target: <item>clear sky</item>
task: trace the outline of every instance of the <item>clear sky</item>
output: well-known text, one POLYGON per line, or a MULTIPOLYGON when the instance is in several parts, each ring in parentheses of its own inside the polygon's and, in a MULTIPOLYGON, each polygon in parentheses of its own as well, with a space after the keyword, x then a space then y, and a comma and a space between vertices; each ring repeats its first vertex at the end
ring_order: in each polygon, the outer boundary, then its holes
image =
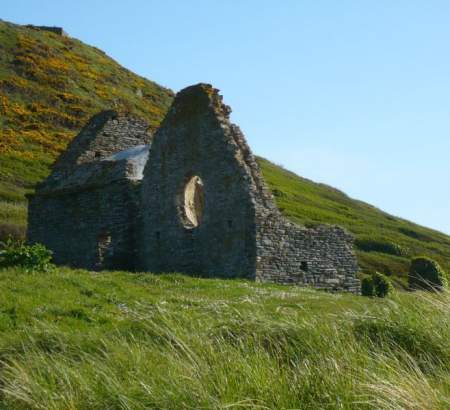
POLYGON ((127 68, 174 90, 199 82, 210 82, 222 91, 225 101, 233 107, 232 120, 240 125, 255 153, 282 165, 305 177, 337 187, 353 197, 366 201, 395 215, 450 233, 450 0, 121 0, 0 0, 0 18, 21 24, 61 25, 72 36, 102 49, 127 68))

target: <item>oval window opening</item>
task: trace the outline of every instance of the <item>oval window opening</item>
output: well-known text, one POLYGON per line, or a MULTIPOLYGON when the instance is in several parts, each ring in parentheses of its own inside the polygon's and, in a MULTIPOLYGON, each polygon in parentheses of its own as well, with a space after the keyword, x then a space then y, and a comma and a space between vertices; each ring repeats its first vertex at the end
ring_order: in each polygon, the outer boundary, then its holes
POLYGON ((185 186, 182 199, 183 213, 185 221, 185 226, 188 228, 194 228, 200 225, 202 218, 204 206, 204 191, 203 182, 199 176, 193 176, 187 183, 185 186))

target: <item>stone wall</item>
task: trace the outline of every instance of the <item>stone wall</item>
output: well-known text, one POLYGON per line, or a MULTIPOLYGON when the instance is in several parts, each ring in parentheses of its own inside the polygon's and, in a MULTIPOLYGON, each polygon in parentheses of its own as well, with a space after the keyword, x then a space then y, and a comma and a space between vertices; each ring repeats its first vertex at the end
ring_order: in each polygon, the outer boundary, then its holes
POLYGON ((59 264, 95 270, 108 269, 115 269, 134 270, 136 257, 136 225, 132 222, 139 219, 139 198, 140 182, 122 180, 106 185, 71 191, 38 194, 30 198, 28 240, 33 243, 42 243, 54 252, 54 261, 59 264))
POLYGON ((343 290, 356 293, 360 293, 360 281, 354 276, 358 269, 357 262, 352 247, 354 238, 339 226, 323 226, 313 229, 309 229, 295 224, 281 217, 260 220, 257 239, 257 280, 264 282, 288 283, 330 290, 343 290))
POLYGON ((105 269, 135 269, 137 238, 136 232, 140 219, 140 185, 139 170, 141 158, 136 161, 128 156, 115 158, 114 154, 149 143, 151 136, 147 131, 148 127, 144 121, 131 117, 121 116, 113 111, 107 111, 94 116, 70 145, 68 149, 58 160, 49 177, 38 186, 35 194, 29 196, 29 219, 27 236, 29 241, 42 243, 54 252, 55 263, 96 270, 105 269))
POLYGON ((254 215, 256 230, 256 262, 254 275, 257 281, 302 285, 331 290, 343 290, 356 293, 360 293, 360 281, 354 276, 358 270, 357 261, 353 249, 353 237, 342 228, 335 226, 321 226, 315 229, 310 229, 294 224, 282 216, 276 205, 272 194, 268 189, 257 163, 239 127, 224 120, 221 127, 228 130, 239 149, 239 156, 251 181, 248 186, 254 207, 254 215))
POLYGON ((254 278, 256 253, 254 209, 250 187, 251 182, 240 148, 234 140, 227 119, 229 110, 220 103, 218 93, 209 86, 201 85, 183 90, 179 93, 161 127, 155 135, 148 163, 144 173, 142 202, 143 216, 143 229, 141 261, 143 270, 155 272, 176 271, 213 277, 245 277, 254 278), (185 191, 193 180, 201 184, 203 201, 201 215, 195 215, 201 222, 197 225, 188 219, 189 211, 185 209, 186 199, 185 191))

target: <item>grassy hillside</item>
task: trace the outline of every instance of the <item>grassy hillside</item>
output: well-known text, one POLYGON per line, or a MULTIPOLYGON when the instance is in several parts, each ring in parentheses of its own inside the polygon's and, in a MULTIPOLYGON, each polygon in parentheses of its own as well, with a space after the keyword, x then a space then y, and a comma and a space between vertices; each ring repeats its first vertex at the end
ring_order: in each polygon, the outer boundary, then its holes
MULTIPOLYGON (((0 237, 9 232, 23 232, 26 222, 26 206, 24 193, 31 190, 35 184, 47 175, 49 166, 90 116, 102 109, 111 107, 129 111, 149 119, 155 129, 163 117, 172 99, 172 92, 126 70, 96 48, 88 46, 77 40, 0 21, 0 237)), ((362 270, 367 272, 378 270, 396 278, 398 284, 403 283, 411 256, 423 254, 438 260, 446 270, 450 273, 450 237, 440 233, 391 216, 369 205, 352 199, 333 188, 306 180, 260 158, 263 172, 283 212, 295 221, 311 225, 322 223, 338 224, 347 228, 357 236, 358 256, 362 270)))
POLYGON ((207 280, 178 275, 131 274, 122 272, 96 273, 63 269, 52 273, 28 275, 17 269, 0 270, 0 408, 15 409, 199 409, 251 408, 270 409, 448 409, 450 405, 450 294, 432 295, 401 293, 384 300, 233 280, 207 280))
POLYGON ((90 116, 103 109, 110 108, 132 112, 146 118, 155 130, 158 126, 172 100, 172 92, 125 69, 98 49, 84 44, 78 40, 0 21, 0 224, 18 226, 25 226, 25 211, 24 194, 47 175, 49 166, 85 123, 90 116))

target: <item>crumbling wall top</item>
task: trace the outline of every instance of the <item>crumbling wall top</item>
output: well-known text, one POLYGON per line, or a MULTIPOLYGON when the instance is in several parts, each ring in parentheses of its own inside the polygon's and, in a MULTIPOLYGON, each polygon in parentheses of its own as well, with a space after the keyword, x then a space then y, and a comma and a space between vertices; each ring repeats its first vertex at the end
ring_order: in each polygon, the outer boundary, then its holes
POLYGON ((68 149, 62 154, 54 166, 54 170, 67 169, 82 164, 101 160, 121 151, 140 145, 148 145, 152 139, 152 135, 149 130, 149 126, 147 122, 139 118, 111 110, 107 110, 94 115, 80 132, 69 145, 68 149))
POLYGON ((136 117, 119 113, 115 111, 109 110, 95 114, 56 162, 50 175, 45 181, 38 186, 36 192, 39 194, 84 188, 95 185, 103 185, 119 179, 142 180, 143 169, 147 161, 152 137, 149 131, 148 123, 136 117))

